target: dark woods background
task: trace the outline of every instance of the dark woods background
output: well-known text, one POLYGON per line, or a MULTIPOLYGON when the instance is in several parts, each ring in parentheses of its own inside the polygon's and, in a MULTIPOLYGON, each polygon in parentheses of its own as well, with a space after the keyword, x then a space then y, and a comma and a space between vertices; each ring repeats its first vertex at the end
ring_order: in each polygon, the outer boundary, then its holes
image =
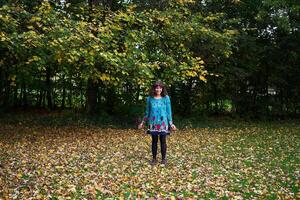
POLYGON ((135 1, 97 0, 33 1, 29 0, 7 1, 0 1, 0 106, 3 113, 21 109, 58 110, 72 110, 99 114, 125 116, 132 118, 142 116, 149 87, 154 80, 161 80, 166 83, 172 103, 173 113, 181 117, 220 115, 228 115, 238 117, 256 119, 271 119, 299 117, 300 111, 300 69, 299 65, 300 45, 299 24, 300 2, 296 0, 206 0, 196 1, 143 0, 135 1))

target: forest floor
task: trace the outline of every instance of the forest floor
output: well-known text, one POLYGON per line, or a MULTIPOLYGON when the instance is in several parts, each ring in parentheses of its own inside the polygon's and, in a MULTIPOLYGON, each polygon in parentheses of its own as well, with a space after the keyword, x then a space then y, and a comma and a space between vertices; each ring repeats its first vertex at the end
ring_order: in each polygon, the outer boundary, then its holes
MULTIPOLYGON (((10 120, 1 116, 0 121, 0 199, 128 199, 143 199, 147 198, 164 199, 300 199, 300 123, 294 122, 245 123, 225 122, 214 121, 214 126, 209 125, 195 128, 191 127, 182 127, 167 138, 167 166, 158 164, 152 167, 149 163, 151 156, 151 137, 140 130, 134 128, 108 127, 100 127, 96 125, 81 125, 74 123, 43 123, 38 120, 32 121, 21 118, 10 120)), ((157 154, 160 160, 160 147, 157 154)))

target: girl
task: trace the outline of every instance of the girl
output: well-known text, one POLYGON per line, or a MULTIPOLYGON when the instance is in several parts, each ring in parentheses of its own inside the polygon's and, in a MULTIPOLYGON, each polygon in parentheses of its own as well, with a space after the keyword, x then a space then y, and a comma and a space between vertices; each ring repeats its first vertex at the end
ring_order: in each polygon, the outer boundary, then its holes
POLYGON ((172 115, 170 98, 167 94, 166 89, 164 85, 161 81, 156 81, 151 87, 150 91, 150 95, 147 97, 147 101, 145 114, 142 122, 139 124, 138 129, 144 128, 144 123, 148 121, 148 125, 147 133, 151 134, 152 138, 152 154, 153 158, 151 162, 151 166, 157 163, 156 154, 157 156, 157 148, 158 138, 159 136, 161 147, 161 151, 162 159, 161 164, 166 165, 166 152, 167 148, 166 141, 166 136, 170 134, 170 129, 175 131, 176 127, 173 123, 172 119, 172 115))

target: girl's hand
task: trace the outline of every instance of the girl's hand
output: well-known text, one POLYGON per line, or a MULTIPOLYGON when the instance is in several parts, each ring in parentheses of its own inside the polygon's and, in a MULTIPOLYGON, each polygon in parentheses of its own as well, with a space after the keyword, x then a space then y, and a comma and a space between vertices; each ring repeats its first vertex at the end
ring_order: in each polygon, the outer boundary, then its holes
POLYGON ((138 129, 142 129, 144 127, 144 123, 140 123, 138 126, 138 129))
POLYGON ((176 127, 173 123, 171 126, 171 130, 175 131, 176 130, 178 129, 176 127))

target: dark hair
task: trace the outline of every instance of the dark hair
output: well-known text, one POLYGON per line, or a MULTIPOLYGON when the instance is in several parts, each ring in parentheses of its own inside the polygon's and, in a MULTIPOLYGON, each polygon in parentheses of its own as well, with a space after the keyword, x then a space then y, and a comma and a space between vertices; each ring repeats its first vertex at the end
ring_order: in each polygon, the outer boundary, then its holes
POLYGON ((168 95, 167 92, 166 88, 162 81, 155 81, 152 85, 150 89, 150 91, 149 95, 153 97, 154 97, 156 93, 155 92, 155 88, 158 86, 160 86, 162 89, 161 97, 162 95, 163 97, 167 95, 168 95))

